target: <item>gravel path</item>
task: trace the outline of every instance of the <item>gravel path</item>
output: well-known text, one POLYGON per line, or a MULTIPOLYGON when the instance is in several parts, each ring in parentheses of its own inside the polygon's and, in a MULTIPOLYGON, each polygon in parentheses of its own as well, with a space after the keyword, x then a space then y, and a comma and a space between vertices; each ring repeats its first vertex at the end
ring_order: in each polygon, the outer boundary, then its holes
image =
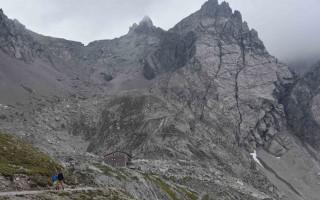
MULTIPOLYGON (((0 197, 9 196, 25 195, 29 195, 40 194, 48 192, 54 192, 57 190, 35 190, 31 191, 20 191, 4 192, 0 192, 0 197)), ((97 190, 100 188, 87 187, 83 187, 81 188, 77 188, 71 189, 72 188, 67 188, 63 191, 88 191, 97 190)))

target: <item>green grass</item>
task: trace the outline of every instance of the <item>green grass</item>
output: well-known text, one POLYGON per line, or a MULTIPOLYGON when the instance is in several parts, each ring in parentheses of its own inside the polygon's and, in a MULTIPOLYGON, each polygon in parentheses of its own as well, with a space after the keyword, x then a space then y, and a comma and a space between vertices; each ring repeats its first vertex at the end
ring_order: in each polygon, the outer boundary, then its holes
MULTIPOLYGON (((197 200, 198 198, 198 194, 195 192, 181 186, 175 184, 171 185, 170 185, 164 181, 164 180, 159 177, 155 175, 144 174, 144 178, 151 181, 156 185, 169 196, 171 200, 197 200), (179 198, 182 197, 181 199, 179 198)), ((171 180, 175 180, 174 178, 170 177, 165 177, 166 179, 171 180)))
POLYGON ((57 199, 66 200, 89 200, 96 199, 117 200, 134 200, 136 199, 129 194, 128 194, 124 191, 116 189, 107 188, 99 190, 78 191, 51 191, 47 193, 35 195, 31 195, 32 199, 47 200, 57 199))
POLYGON ((155 176, 148 175, 144 175, 145 177, 145 179, 151 180, 153 182, 158 186, 160 187, 160 189, 167 193, 171 200, 179 200, 179 199, 176 195, 175 191, 172 189, 170 185, 169 185, 159 178, 155 176))
POLYGON ((68 196, 69 198, 70 194, 69 192, 61 191, 62 192, 58 193, 58 196, 63 197, 68 196))
POLYGON ((210 198, 208 194, 205 194, 202 198, 201 200, 210 200, 210 198))
POLYGON ((11 178, 17 174, 22 174, 30 176, 31 180, 38 186, 47 186, 50 182, 50 177, 54 174, 56 170, 62 169, 62 167, 51 159, 49 156, 41 152, 33 147, 29 144, 19 139, 14 137, 7 134, 0 133, 0 172, 3 176, 11 178))
POLYGON ((197 200, 198 198, 197 193, 194 192, 182 187, 178 186, 177 185, 178 190, 183 194, 185 195, 183 196, 189 200, 197 200))
POLYGON ((121 169, 114 169, 106 165, 96 164, 95 166, 101 170, 105 175, 110 177, 114 177, 118 179, 120 181, 124 180, 125 181, 127 180, 127 176, 129 176, 121 169))

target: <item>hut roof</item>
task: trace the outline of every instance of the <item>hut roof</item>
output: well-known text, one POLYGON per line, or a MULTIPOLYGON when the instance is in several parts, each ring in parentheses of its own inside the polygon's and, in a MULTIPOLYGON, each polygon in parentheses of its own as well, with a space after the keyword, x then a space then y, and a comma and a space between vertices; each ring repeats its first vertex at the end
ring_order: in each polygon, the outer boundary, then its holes
POLYGON ((125 154, 130 158, 132 158, 132 155, 128 153, 123 151, 117 151, 119 150, 112 152, 104 155, 104 157, 110 156, 111 155, 115 153, 120 153, 125 154))

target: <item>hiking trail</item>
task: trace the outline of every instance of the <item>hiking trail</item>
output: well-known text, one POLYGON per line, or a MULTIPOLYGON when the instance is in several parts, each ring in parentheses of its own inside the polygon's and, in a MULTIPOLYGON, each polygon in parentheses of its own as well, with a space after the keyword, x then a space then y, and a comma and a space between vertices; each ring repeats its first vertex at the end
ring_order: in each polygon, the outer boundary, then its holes
POLYGON ((82 187, 80 188, 67 188, 64 190, 60 190, 58 191, 53 189, 51 190, 36 190, 20 191, 2 192, 0 192, 0 197, 12 196, 25 195, 33 195, 40 194, 48 192, 63 192, 81 191, 92 191, 102 189, 100 188, 86 187, 82 187))

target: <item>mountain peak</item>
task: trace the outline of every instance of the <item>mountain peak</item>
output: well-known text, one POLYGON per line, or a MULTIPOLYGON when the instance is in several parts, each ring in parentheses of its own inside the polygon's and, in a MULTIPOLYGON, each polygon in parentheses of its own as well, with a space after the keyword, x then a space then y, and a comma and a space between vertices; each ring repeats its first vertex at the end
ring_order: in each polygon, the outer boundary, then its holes
POLYGON ((241 23, 242 21, 242 16, 240 11, 236 10, 235 10, 233 14, 233 18, 238 19, 241 23))
POLYGON ((1 8, 0 9, 0 20, 4 19, 5 17, 6 19, 6 16, 1 8))
POLYGON ((129 31, 129 33, 133 32, 138 33, 147 34, 155 32, 157 29, 157 27, 155 27, 150 17, 148 16, 144 16, 142 20, 138 23, 140 24, 135 23, 132 25, 129 31))
POLYGON ((203 4, 201 9, 208 8, 214 8, 218 6, 219 5, 218 0, 209 0, 203 4))
POLYGON ((146 25, 150 27, 153 27, 154 26, 152 21, 150 17, 148 16, 144 16, 142 20, 140 21, 139 25, 141 26, 142 25, 146 25))
POLYGON ((214 17, 218 16, 225 17, 230 17, 232 14, 232 10, 227 2, 223 1, 220 5, 217 0, 208 0, 207 2, 202 5, 201 10, 200 10, 202 14, 210 17, 214 17))

